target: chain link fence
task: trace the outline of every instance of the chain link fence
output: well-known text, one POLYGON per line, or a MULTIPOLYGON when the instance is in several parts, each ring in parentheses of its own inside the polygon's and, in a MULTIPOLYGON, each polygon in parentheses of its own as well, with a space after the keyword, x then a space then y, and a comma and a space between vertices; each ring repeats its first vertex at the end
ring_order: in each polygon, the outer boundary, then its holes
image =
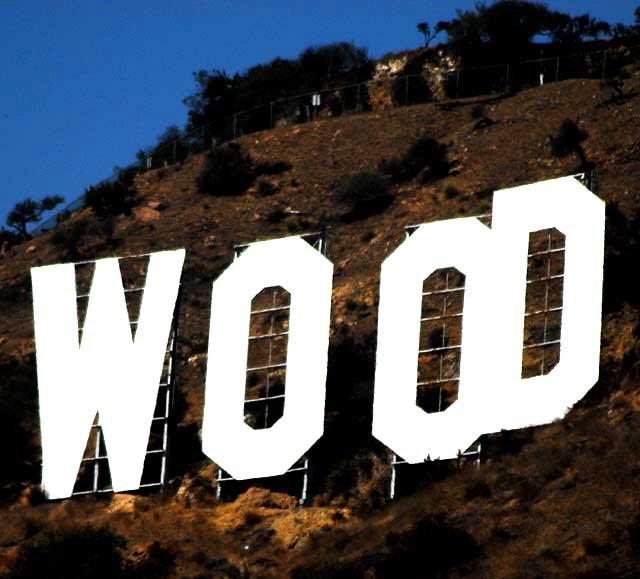
MULTIPOLYGON (((271 101, 248 110, 241 111, 198 128, 167 144, 155 148, 137 162, 123 168, 117 168, 112 175, 96 185, 136 176, 144 172, 182 161, 190 155, 208 150, 220 143, 260 131, 348 114, 356 114, 375 109, 396 107, 436 101, 443 103, 465 98, 506 94, 549 83, 574 78, 584 78, 605 80, 621 77, 624 67, 631 64, 640 64, 640 45, 607 49, 571 55, 476 67, 463 67, 434 74, 426 73, 396 76, 306 93, 271 101)), ((53 228, 85 204, 84 194, 66 206, 62 211, 38 224, 31 232, 34 236, 53 228)))

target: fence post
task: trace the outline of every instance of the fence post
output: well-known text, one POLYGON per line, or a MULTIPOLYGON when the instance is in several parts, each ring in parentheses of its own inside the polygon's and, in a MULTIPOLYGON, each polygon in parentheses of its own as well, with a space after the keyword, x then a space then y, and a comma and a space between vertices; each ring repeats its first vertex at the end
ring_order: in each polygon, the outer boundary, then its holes
POLYGON ((460 75, 460 70, 458 69, 456 69, 456 98, 459 98, 459 93, 460 75))
POLYGON ((510 64, 507 64, 506 67, 506 73, 505 92, 508 93, 509 91, 509 84, 510 68, 510 64))
POLYGON ((176 160, 176 151, 177 141, 174 141, 173 146, 173 161, 175 164, 176 160))
POLYGON ((272 130, 273 126, 273 107, 274 103, 272 100, 270 103, 270 127, 272 130))
POLYGON ((556 82, 560 81, 559 80, 560 59, 560 58, 561 57, 557 57, 556 70, 556 82))
POLYGON ((405 106, 409 104, 408 102, 409 92, 409 75, 406 75, 405 78, 405 106))
POLYGON ((607 49, 605 49, 603 55, 603 65, 602 80, 605 81, 606 79, 606 74, 607 54, 607 49))
POLYGON ((237 138, 237 112, 233 117, 233 135, 234 139, 237 138))

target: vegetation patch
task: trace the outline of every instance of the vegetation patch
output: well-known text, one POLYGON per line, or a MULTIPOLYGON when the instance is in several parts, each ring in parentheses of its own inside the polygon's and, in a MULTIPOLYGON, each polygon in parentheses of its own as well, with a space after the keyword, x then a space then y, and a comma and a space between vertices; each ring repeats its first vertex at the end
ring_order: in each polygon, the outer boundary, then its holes
POLYGON ((380 171, 389 176, 393 183, 397 183, 410 180, 422 173, 422 181, 425 182, 444 177, 449 174, 451 167, 448 157, 447 146, 428 136, 423 136, 413 143, 406 153, 398 158, 380 162, 380 171))
POLYGON ((236 143, 228 143, 214 148, 208 155, 203 169, 197 181, 198 192, 218 196, 240 195, 247 190, 255 178, 255 174, 250 156, 236 143))
POLYGON ((347 212, 341 217, 346 221, 353 221, 365 218, 378 213, 387 208, 393 202, 388 180, 380 174, 363 171, 346 177, 332 193, 332 201, 347 207, 347 212))
POLYGON ((100 217, 112 217, 122 215, 130 215, 132 208, 136 205, 135 192, 128 185, 119 180, 112 182, 105 182, 87 189, 84 196, 85 205, 93 210, 94 214, 100 217))

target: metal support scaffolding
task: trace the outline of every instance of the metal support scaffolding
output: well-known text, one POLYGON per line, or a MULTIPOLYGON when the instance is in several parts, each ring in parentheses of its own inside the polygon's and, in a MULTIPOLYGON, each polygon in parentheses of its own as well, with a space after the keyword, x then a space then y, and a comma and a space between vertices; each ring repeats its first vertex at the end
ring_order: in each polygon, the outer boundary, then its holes
POLYGON ((548 374, 558 364, 560 353, 560 334, 562 315, 562 296, 564 273, 565 240, 562 233, 552 228, 530 233, 527 273, 527 287, 525 311, 525 325, 523 345, 522 378, 548 374))
MULTIPOLYGON (((248 389, 253 385, 258 387, 259 394, 249 396, 245 389, 245 421, 256 429, 270 428, 282 415, 286 393, 284 388, 286 372, 286 342, 289 333, 288 329, 290 298, 289 293, 279 287, 266 288, 253 299, 250 316, 250 331, 248 336, 250 351, 246 372, 248 389), (251 345, 258 345, 262 355, 267 357, 264 361, 253 365, 251 358, 251 345), (268 302, 264 302, 265 291, 268 302), (258 304, 257 297, 262 297, 258 304)), ((307 457, 303 455, 283 476, 300 473, 302 477, 300 486, 299 505, 305 505, 308 496, 309 462, 307 457)), ((300 236, 325 256, 326 242, 325 232, 316 232, 300 236)), ((218 499, 223 499, 223 485, 237 480, 218 467, 216 495, 218 499)), ((234 256, 236 260, 251 244, 234 245, 234 256)))

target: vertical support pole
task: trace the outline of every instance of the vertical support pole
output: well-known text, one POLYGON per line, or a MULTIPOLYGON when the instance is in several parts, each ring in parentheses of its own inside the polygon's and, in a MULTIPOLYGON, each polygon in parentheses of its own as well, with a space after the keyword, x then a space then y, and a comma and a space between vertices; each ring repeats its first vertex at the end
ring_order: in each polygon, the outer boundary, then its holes
POLYGON ((270 103, 270 127, 272 130, 273 126, 273 107, 274 103, 272 100, 270 103))
POLYGON ((167 374, 167 383, 165 403, 165 416, 163 436, 163 454, 161 468, 161 489, 164 490, 166 482, 168 469, 170 458, 170 430, 173 426, 170 421, 174 404, 174 393, 176 385, 177 359, 177 347, 179 332, 180 307, 182 290, 180 285, 177 297, 174 311, 173 328, 171 335, 169 350, 169 356, 167 374))
POLYGON ((356 107, 356 111, 359 112, 360 112, 360 89, 361 85, 359 83, 357 86, 357 92, 356 107))
POLYGON ((201 133, 202 145, 202 150, 204 150, 206 149, 205 132, 205 128, 203 125, 201 133))
POLYGON ((397 455, 393 454, 392 463, 391 465, 392 467, 389 499, 393 499, 395 495, 396 477, 396 456, 397 455))
POLYGON ((459 94, 460 76, 460 70, 458 69, 456 69, 456 98, 459 98, 459 94))
POLYGON ((308 485, 308 458, 305 457, 304 466, 303 476, 303 480, 301 494, 299 501, 299 505, 301 506, 305 505, 307 499, 308 485))
POLYGON ((561 57, 557 57, 556 68, 556 82, 560 81, 559 80, 560 59, 560 58, 561 57))
POLYGON ((173 146, 173 161, 175 164, 176 160, 176 153, 177 141, 174 141, 173 146))
POLYGON ((101 427, 97 425, 96 429, 95 442, 94 462, 93 483, 93 491, 95 494, 98 490, 99 478, 99 461, 101 441, 101 427))
POLYGON ((606 78, 606 74, 607 54, 607 49, 605 49, 603 55, 603 64, 602 79, 604 82, 606 78))
POLYGON ((506 67, 506 75, 505 88, 505 92, 508 93, 509 91, 509 84, 510 68, 510 64, 507 64, 506 67))
POLYGON ((235 113, 233 117, 233 135, 234 139, 237 138, 237 113, 235 113))
POLYGON ((405 78, 405 106, 409 104, 408 100, 409 96, 409 75, 406 75, 405 78))
POLYGON ((222 472, 220 468, 218 466, 217 473, 216 499, 219 500, 221 499, 221 486, 222 472))

